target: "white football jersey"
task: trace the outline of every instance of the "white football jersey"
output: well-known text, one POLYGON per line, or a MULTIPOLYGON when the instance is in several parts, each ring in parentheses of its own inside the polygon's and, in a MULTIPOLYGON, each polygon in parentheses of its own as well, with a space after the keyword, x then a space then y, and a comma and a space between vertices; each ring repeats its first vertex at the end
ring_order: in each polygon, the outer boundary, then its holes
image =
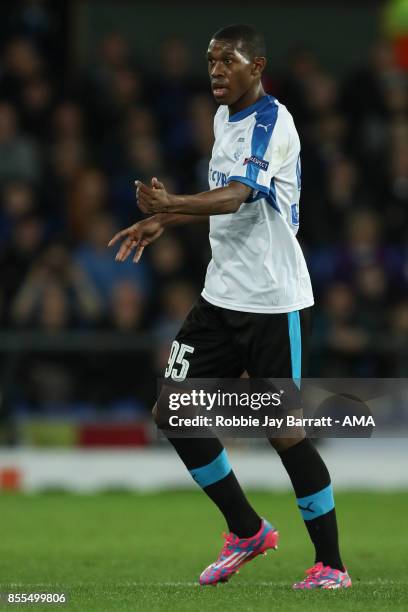
POLYGON ((299 201, 301 185, 300 142, 292 117, 288 110, 273 97, 266 95, 254 104, 230 117, 227 106, 220 106, 214 118, 215 139, 209 171, 210 190, 221 187, 232 181, 238 181, 252 187, 251 197, 233 214, 214 215, 210 217, 210 240, 212 255, 207 271, 204 289, 202 295, 209 303, 228 309, 248 312, 267 313, 286 313, 313 305, 313 294, 309 275, 304 257, 296 236, 299 225, 299 201))

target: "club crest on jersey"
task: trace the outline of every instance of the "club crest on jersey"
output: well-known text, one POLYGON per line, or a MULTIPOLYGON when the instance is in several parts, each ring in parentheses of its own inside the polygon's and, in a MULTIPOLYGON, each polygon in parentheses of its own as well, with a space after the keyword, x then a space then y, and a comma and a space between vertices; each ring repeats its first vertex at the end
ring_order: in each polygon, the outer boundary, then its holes
POLYGON ((238 161, 242 155, 242 154, 244 150, 244 146, 238 148, 238 149, 233 155, 235 161, 238 161))
POLYGON ((262 159, 257 158, 257 157, 252 155, 251 157, 245 159, 244 161, 244 165, 251 164, 256 166, 262 170, 266 171, 268 168, 269 164, 270 163, 262 159))
POLYGON ((236 141, 239 143, 238 148, 236 151, 233 155, 235 161, 238 161, 242 155, 244 151, 245 145, 245 138, 241 137, 236 141))

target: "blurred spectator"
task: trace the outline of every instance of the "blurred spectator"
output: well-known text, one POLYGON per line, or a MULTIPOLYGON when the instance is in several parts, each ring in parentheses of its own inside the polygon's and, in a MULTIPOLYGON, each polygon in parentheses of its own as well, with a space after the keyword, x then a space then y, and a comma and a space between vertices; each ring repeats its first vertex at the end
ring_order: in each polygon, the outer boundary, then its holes
POLYGON ((143 295, 136 286, 135 283, 124 280, 116 283, 113 288, 108 314, 107 325, 111 329, 124 334, 131 332, 135 332, 142 329, 142 324, 144 312, 144 299, 143 295))
POLYGON ((357 270, 354 287, 358 303, 358 308, 364 321, 364 327, 369 331, 371 336, 377 333, 384 334, 386 331, 387 317, 390 295, 387 279, 384 268, 377 264, 370 264, 357 270))
POLYGON ((135 177, 145 182, 149 183, 154 171, 160 175, 162 172, 162 162, 160 156, 160 151, 158 142, 152 138, 134 137, 128 144, 125 162, 125 170, 127 167, 129 178, 128 186, 132 184, 131 179, 135 177))
POLYGON ((408 377, 408 371, 408 301, 406 300, 395 305, 390 314, 391 349, 387 355, 389 365, 386 371, 388 376, 399 377, 408 377))
POLYGON ((190 61, 191 53, 183 40, 176 37, 170 37, 162 43, 161 54, 160 78, 155 80, 153 88, 153 99, 162 131, 161 137, 166 154, 169 158, 174 155, 178 156, 183 154, 183 149, 191 144, 188 117, 188 103, 191 96, 201 88, 194 77, 192 77, 190 70, 190 61))
POLYGON ((84 270, 77 266, 64 246, 60 244, 53 244, 48 248, 31 268, 17 294, 12 306, 12 320, 16 325, 39 327, 49 331, 59 331, 77 324, 94 323, 101 317, 102 304, 96 291, 84 270))
POLYGON ((2 273, 2 289, 5 305, 4 304, 6 321, 11 318, 11 303, 16 293, 21 287, 26 274, 29 269, 37 260, 44 242, 45 232, 45 228, 43 220, 38 216, 32 213, 27 213, 19 218, 15 223, 12 229, 11 240, 4 250, 0 254, 0 262, 2 273))
MULTIPOLYGON (((49 408, 55 410, 75 400, 79 391, 84 383, 81 373, 82 360, 80 356, 68 353, 62 348, 58 350, 42 351, 39 355, 29 353, 23 361, 25 373, 25 398, 34 406, 43 410, 49 408)), ((31 315, 31 323, 46 336, 61 333, 70 328, 74 321, 72 306, 69 301, 67 293, 67 287, 56 279, 29 279, 17 299, 15 315, 20 324, 25 321, 27 316, 31 315)))
POLYGON ((381 116, 385 110, 385 98, 387 89, 391 83, 398 81, 402 78, 402 74, 395 62, 394 52, 391 43, 386 40, 379 40, 374 43, 369 54, 368 61, 365 66, 360 66, 346 82, 344 90, 345 96, 345 102, 353 119, 358 120, 371 119, 376 116, 381 116))
POLYGON ((384 214, 384 220, 388 237, 394 242, 406 244, 408 237, 408 212, 407 208, 408 196, 408 141, 403 145, 395 146, 392 150, 389 165, 389 173, 387 182, 382 197, 387 204, 384 214))
POLYGON ((82 399, 84 379, 80 376, 81 368, 81 362, 77 355, 68 355, 51 351, 48 353, 44 352, 40 356, 28 355, 24 360, 21 368, 24 372, 25 386, 24 398, 35 411, 44 411, 51 410, 54 416, 75 400, 82 399))
POLYGON ((309 112, 307 100, 307 93, 310 88, 310 83, 320 70, 320 63, 315 52, 310 48, 304 45, 297 45, 290 50, 287 60, 287 68, 284 74, 281 75, 279 93, 283 103, 290 108, 293 113, 296 122, 300 129, 307 120, 309 116, 309 112))
POLYGON ((89 67, 88 72, 89 78, 92 86, 96 88, 95 94, 97 96, 108 92, 112 84, 111 80, 116 71, 129 65, 131 60, 131 56, 128 44, 124 37, 119 32, 111 32, 106 35, 100 43, 98 56, 95 64, 89 67))
MULTIPOLYGON (((70 184, 71 189, 68 197, 66 214, 71 235, 75 241, 81 241, 87 236, 93 224, 94 219, 103 218, 103 213, 106 209, 108 204, 107 200, 108 194, 106 177, 96 168, 83 168, 78 175, 73 176, 73 180, 70 184)), ((98 245, 102 249, 102 242, 98 245)))
POLYGON ((193 284, 184 280, 176 280, 164 286, 160 293, 161 305, 161 315, 158 322, 157 329, 158 336, 173 338, 181 326, 182 322, 192 307, 195 300, 198 296, 198 292, 195 289, 193 284))
POLYGON ((57 142, 70 140, 81 141, 84 137, 84 120, 83 111, 79 104, 69 100, 64 100, 55 107, 52 118, 52 140, 57 142))
MULTIPOLYGON (((148 136, 148 131, 144 133, 135 128, 133 134, 117 142, 117 148, 109 146, 107 147, 112 157, 116 149, 118 154, 115 163, 110 162, 111 167, 116 166, 112 173, 111 191, 115 204, 116 214, 122 225, 128 225, 135 222, 138 218, 142 218, 142 214, 136 206, 135 193, 135 179, 140 180, 150 185, 152 176, 159 176, 161 181, 165 181, 163 170, 164 165, 159 144, 153 133, 148 136)), ((172 192, 171 184, 167 180, 166 188, 172 192)))
POLYGON ((72 139, 65 139, 56 142, 51 148, 50 153, 50 180, 53 184, 49 190, 51 192, 53 187, 57 192, 56 197, 58 202, 65 202, 66 193, 73 183, 75 179, 85 172, 88 159, 86 150, 83 144, 80 140, 72 139))
POLYGON ((112 100, 112 107, 119 121, 122 117, 124 112, 125 113, 135 105, 143 101, 142 89, 142 80, 140 75, 135 70, 128 67, 124 67, 117 70, 114 76, 113 87, 111 92, 112 100))
POLYGON ((348 216, 346 239, 342 261, 340 265, 344 270, 344 274, 352 274, 354 269, 371 263, 375 263, 380 256, 382 250, 380 218, 373 212, 367 209, 353 211, 348 216))
POLYGON ((18 122, 16 112, 11 104, 4 102, 0 102, 0 182, 8 180, 15 180, 38 181, 40 177, 41 165, 40 157, 37 146, 19 133, 18 122))
POLYGON ((125 112, 134 104, 145 99, 145 89, 143 85, 143 77, 138 71, 132 57, 128 43, 122 35, 116 32, 112 32, 104 37, 101 41, 95 63, 88 67, 79 86, 82 101, 87 112, 90 130, 95 141, 99 141, 105 133, 117 128, 119 123, 123 118, 121 114, 125 112))
POLYGON ((143 260, 137 265, 133 263, 131 258, 120 264, 115 261, 113 252, 107 249, 107 245, 116 230, 112 216, 103 212, 92 215, 89 220, 85 240, 78 246, 74 252, 75 261, 86 274, 95 288, 102 303, 106 309, 115 286, 119 281, 127 281, 134 284, 136 288, 140 287, 143 295, 149 295, 149 282, 147 266, 143 260))
MULTIPOLYGON (((390 88, 399 87, 404 81, 404 76, 396 64, 392 44, 385 40, 379 40, 373 45, 366 66, 361 66, 347 79, 343 86, 342 105, 348 116, 350 128, 350 142, 354 155, 360 159, 368 172, 374 165, 378 166, 382 160, 390 111, 396 101, 395 96, 389 94, 390 88)), ((376 181, 377 176, 371 176, 372 180, 376 181)))
POLYGON ((368 372, 364 372, 365 360, 369 344, 369 336, 359 320, 356 301, 351 290, 346 284, 336 283, 328 288, 323 299, 323 311, 316 317, 315 326, 315 336, 321 344, 319 353, 324 356, 324 360, 319 363, 320 376, 330 378, 368 376, 368 372))
POLYGON ((211 152, 214 140, 213 129, 214 114, 216 109, 212 100, 207 94, 200 94, 194 96, 191 100, 189 111, 191 135, 190 149, 188 152, 189 159, 181 159, 182 163, 184 184, 180 187, 191 191, 204 191, 208 189, 208 161, 211 157, 211 152), (190 166, 192 171, 189 177, 184 170, 190 166))
MULTIPOLYGON (((110 402, 127 403, 134 407, 136 402, 142 402, 149 408, 155 391, 155 381, 152 375, 152 365, 150 355, 145 349, 139 350, 130 347, 126 351, 115 351, 114 356, 105 352, 95 355, 88 359, 87 367, 88 375, 94 383, 93 400, 105 405, 110 402)), ((116 333, 125 340, 138 340, 143 332, 145 297, 134 282, 124 280, 116 283, 113 287, 108 313, 101 327, 116 333)))
POLYGON ((187 267, 186 254, 183 249, 182 245, 174 233, 167 232, 163 235, 161 239, 152 244, 149 255, 157 286, 161 286, 165 282, 177 279, 185 273, 187 273, 187 267))
POLYGON ((156 139, 157 129, 156 119, 150 110, 146 107, 139 106, 135 106, 130 108, 128 112, 124 114, 119 128, 112 131, 107 132, 106 139, 103 145, 103 151, 101 157, 105 170, 109 174, 120 173, 127 161, 127 150, 129 145, 129 141, 140 141, 144 142, 156 139))
POLYGON ((316 72, 312 75, 310 75, 307 81, 305 89, 305 99, 310 117, 323 116, 331 113, 336 110, 337 104, 337 84, 334 78, 321 72, 316 72))
POLYGON ((65 68, 65 47, 66 43, 65 38, 67 20, 67 8, 66 3, 52 3, 45 0, 23 0, 9 9, 10 13, 9 19, 7 25, 9 33, 19 36, 31 41, 48 59, 48 61, 61 71, 65 68))
POLYGON ((29 80, 37 77, 43 72, 44 68, 43 61, 34 44, 26 38, 22 37, 16 37, 8 42, 4 52, 4 69, 1 81, 0 88, 1 94, 6 96, 14 102, 18 102, 21 91, 21 87, 29 80))
POLYGON ((34 212, 35 202, 35 195, 32 186, 24 182, 11 181, 5 185, 2 192, 2 204, 0 212, 0 239, 10 239, 14 224, 18 222, 21 218, 31 212, 34 212))
MULTIPOLYGON (((70 307, 63 287, 60 283, 49 281, 44 285, 38 306, 37 319, 39 328, 47 333, 58 332, 70 327, 72 322, 70 315, 70 307)), ((16 310, 16 317, 22 314, 17 305, 16 310)))
POLYGON ((22 89, 21 98, 21 106, 22 128, 29 135, 37 138, 41 141, 45 141, 47 135, 47 126, 49 113, 51 112, 54 94, 52 85, 50 81, 44 77, 38 76, 27 81, 22 89))

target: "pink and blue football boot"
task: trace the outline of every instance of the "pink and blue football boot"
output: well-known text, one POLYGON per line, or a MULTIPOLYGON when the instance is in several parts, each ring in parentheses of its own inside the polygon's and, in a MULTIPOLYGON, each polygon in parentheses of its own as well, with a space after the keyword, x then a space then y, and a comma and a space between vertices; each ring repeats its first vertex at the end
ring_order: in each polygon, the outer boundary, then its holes
POLYGON ((249 538, 238 538, 234 533, 224 534, 225 542, 218 558, 201 573, 199 581, 201 585, 215 585, 220 582, 223 583, 227 582, 233 574, 237 573, 242 566, 259 555, 266 554, 267 549, 278 549, 279 532, 270 524, 266 520, 262 519, 261 526, 258 532, 253 536, 249 538))
POLYGON ((305 571, 306 576, 303 580, 294 584, 293 587, 296 590, 302 590, 323 589, 330 590, 344 588, 348 588, 352 586, 352 581, 346 570, 343 572, 337 569, 333 569, 329 566, 325 566, 320 562, 305 571))

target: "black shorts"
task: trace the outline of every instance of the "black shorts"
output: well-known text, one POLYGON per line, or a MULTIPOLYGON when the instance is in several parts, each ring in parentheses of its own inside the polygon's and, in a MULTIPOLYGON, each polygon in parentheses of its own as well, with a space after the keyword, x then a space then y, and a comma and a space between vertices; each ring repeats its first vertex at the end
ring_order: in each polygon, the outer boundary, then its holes
POLYGON ((300 379, 305 372, 309 346, 311 307, 296 312, 271 314, 241 312, 215 306, 208 303, 201 295, 186 318, 172 345, 165 377, 180 382, 187 378, 238 378, 245 370, 251 378, 287 378, 300 379))

